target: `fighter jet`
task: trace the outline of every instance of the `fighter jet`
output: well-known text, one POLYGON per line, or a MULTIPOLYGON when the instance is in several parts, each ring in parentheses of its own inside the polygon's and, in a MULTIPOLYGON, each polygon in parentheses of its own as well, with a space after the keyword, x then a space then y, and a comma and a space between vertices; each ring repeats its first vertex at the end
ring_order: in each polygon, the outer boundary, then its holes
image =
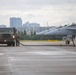
POLYGON ((54 28, 49 28, 51 29, 47 30, 40 32, 36 33, 36 35, 45 35, 45 33, 47 33, 55 29, 56 29, 56 27, 52 27, 54 28))
POLYGON ((65 40, 66 38, 66 41, 65 43, 67 44, 70 44, 71 39, 72 40, 74 47, 75 45, 74 41, 76 34, 76 24, 74 23, 72 23, 72 24, 68 26, 64 26, 56 29, 48 32, 46 33, 45 34, 45 35, 58 36, 66 36, 65 40))

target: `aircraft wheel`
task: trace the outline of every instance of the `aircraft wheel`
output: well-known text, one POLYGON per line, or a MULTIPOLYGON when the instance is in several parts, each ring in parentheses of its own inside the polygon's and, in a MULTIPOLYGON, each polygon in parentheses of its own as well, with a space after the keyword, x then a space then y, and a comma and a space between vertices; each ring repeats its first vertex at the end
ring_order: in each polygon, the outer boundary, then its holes
POLYGON ((70 44, 70 40, 69 42, 67 39, 66 44, 70 44))

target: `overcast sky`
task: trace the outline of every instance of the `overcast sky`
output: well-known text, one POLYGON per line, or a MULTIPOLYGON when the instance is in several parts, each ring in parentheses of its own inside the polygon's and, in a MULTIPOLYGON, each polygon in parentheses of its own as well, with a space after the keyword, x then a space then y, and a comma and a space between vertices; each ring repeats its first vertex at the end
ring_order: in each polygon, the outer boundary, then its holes
POLYGON ((22 18, 23 22, 24 23, 28 21, 31 22, 35 22, 40 23, 41 26, 47 26, 47 21, 48 23, 48 25, 51 26, 57 26, 62 25, 69 24, 73 22, 75 22, 76 24, 76 0, 0 0, 0 26, 1 24, 5 24, 5 25, 9 26, 9 18, 12 17, 18 17, 22 18))

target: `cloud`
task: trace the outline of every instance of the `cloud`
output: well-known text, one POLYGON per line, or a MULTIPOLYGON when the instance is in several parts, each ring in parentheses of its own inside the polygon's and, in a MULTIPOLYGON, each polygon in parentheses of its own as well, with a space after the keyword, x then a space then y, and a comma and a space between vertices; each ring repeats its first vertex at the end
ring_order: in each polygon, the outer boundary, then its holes
POLYGON ((15 9, 20 9, 18 8, 23 9, 26 8, 24 9, 29 8, 40 8, 46 6, 53 6, 62 5, 66 5, 70 4, 70 5, 72 4, 76 4, 76 0, 5 0, 7 1, 4 0, 0 0, 0 6, 2 6, 1 9, 2 7, 8 9, 6 8, 10 9, 8 8, 12 9, 10 8, 15 9))
POLYGON ((32 22, 38 22, 42 25, 48 24, 47 23, 48 20, 49 25, 58 25, 62 24, 76 21, 76 16, 75 18, 76 10, 76 0, 5 0, 7 1, 3 0, 0 0, 0 22, 1 20, 0 24, 1 23, 5 22, 5 24, 8 24, 9 23, 9 19, 7 18, 14 17, 20 17, 22 18, 24 22, 28 21, 28 20, 32 22), (3 21, 4 20, 6 21, 3 21), (7 22, 8 20, 8 23, 7 22))

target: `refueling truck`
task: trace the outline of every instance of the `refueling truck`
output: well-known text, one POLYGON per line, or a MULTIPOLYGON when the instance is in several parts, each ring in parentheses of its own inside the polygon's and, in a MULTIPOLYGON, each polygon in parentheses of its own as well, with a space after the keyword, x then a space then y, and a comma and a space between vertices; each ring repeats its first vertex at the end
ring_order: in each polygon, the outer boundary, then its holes
POLYGON ((7 46, 19 46, 19 35, 17 30, 14 26, 13 28, 0 28, 0 44, 7 44, 7 46))

